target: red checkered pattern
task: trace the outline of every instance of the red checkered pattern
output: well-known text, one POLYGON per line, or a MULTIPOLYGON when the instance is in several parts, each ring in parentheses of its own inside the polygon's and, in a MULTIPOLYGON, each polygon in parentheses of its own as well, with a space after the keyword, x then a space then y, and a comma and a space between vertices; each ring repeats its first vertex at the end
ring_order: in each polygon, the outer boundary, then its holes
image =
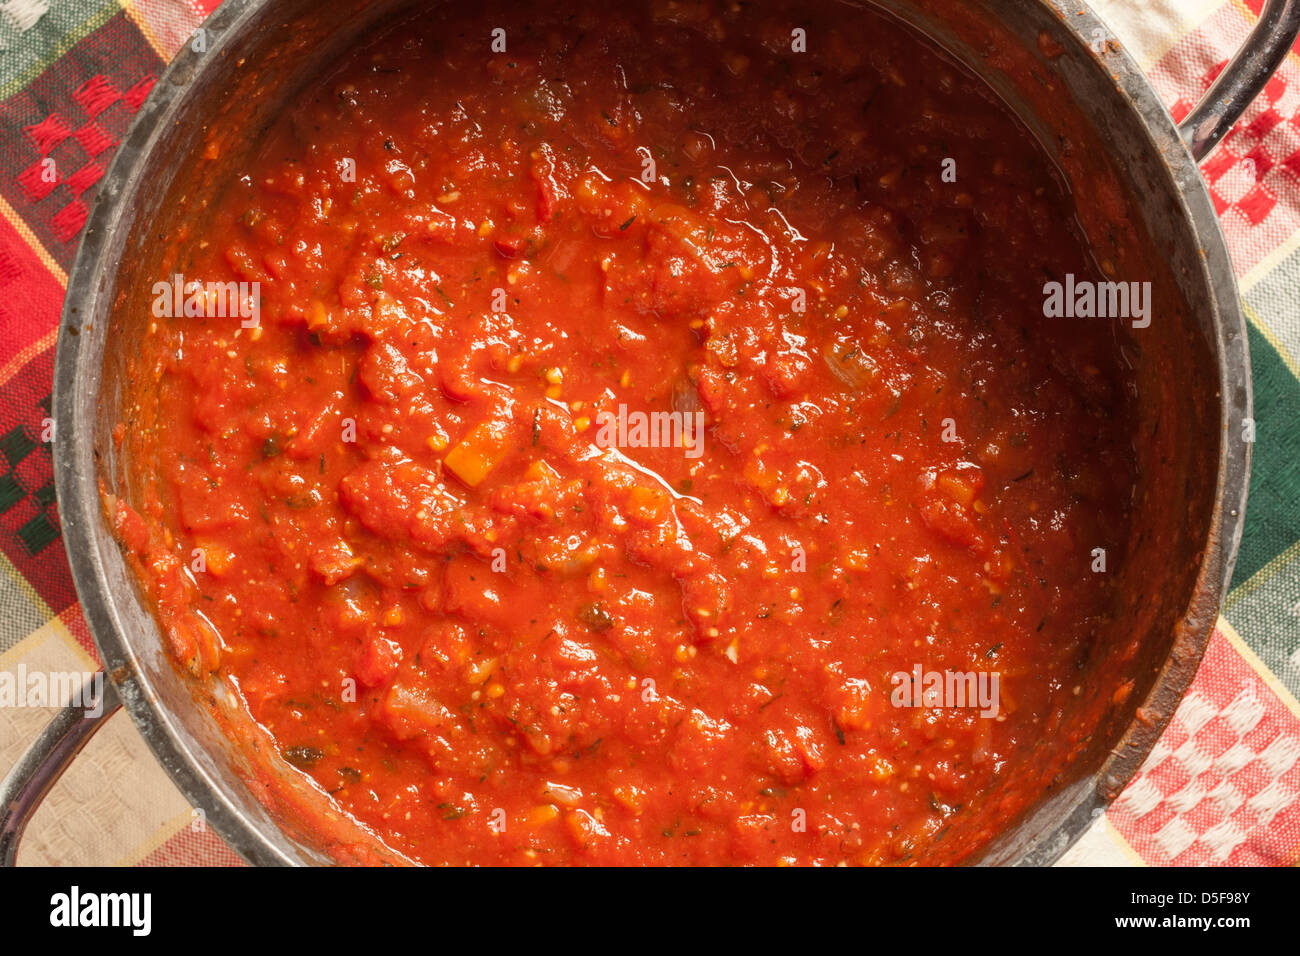
POLYGON ((57 210, 47 211, 50 227, 61 241, 68 242, 78 234, 88 215, 88 208, 80 197, 98 182, 105 170, 107 157, 117 141, 95 119, 119 101, 131 116, 137 111, 152 87, 155 78, 147 77, 120 91, 109 77, 97 74, 69 94, 67 111, 52 112, 39 121, 25 126, 23 130, 37 158, 16 177, 30 202, 37 205, 50 197, 60 185, 66 187, 65 201, 57 210))
POLYGON ((141 860, 137 865, 142 866, 244 866, 244 862, 209 829, 196 821, 186 826, 141 860))
MULTIPOLYGON (((1300 185, 1300 72, 1295 54, 1287 59, 1261 95, 1206 162, 1201 166, 1239 275, 1245 273, 1300 228, 1300 212, 1294 204, 1278 201, 1279 195, 1300 185)), ((1175 119, 1183 119, 1225 66, 1226 57, 1206 69, 1204 58, 1205 49, 1236 49, 1244 40, 1253 24, 1244 9, 1228 3, 1179 41, 1148 73, 1175 119)))
POLYGON ((1148 863, 1182 865, 1283 865, 1290 862, 1300 830, 1300 741, 1295 716, 1231 645, 1222 632, 1216 631, 1192 688, 1138 776, 1111 808, 1107 818, 1148 863))

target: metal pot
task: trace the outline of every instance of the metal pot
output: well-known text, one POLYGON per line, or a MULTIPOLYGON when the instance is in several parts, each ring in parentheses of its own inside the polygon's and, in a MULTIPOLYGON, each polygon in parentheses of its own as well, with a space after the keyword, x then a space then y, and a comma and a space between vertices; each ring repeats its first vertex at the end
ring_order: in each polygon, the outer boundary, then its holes
MULTIPOLYGON (((1099 699, 1076 715, 1087 727, 1033 806, 984 845, 976 863, 1042 865, 1057 860, 1141 766, 1195 674, 1229 579, 1242 528, 1250 451, 1240 432, 1251 413, 1249 357, 1234 275, 1207 189, 1196 167, 1258 93, 1300 32, 1300 0, 1268 0, 1258 26, 1192 114, 1176 126, 1147 80, 1079 0, 871 0, 945 49, 998 91, 1055 159, 1079 201, 1079 218, 1097 254, 1123 269, 1146 269, 1173 305, 1136 350, 1143 433, 1154 447, 1139 453, 1141 507, 1124 585, 1131 598, 1127 612, 1083 679, 1099 696, 1109 691, 1121 669, 1132 691, 1116 704, 1099 699), (1113 203, 1089 207, 1093 195, 1122 196, 1125 214, 1116 222, 1113 203), (1134 651, 1118 663, 1121 635, 1134 651)), ((65 708, 11 771, 0 794, 0 860, 12 865, 24 827, 39 802, 95 730, 123 705, 175 783, 227 843, 253 864, 322 864, 338 860, 337 847, 368 839, 356 824, 310 793, 285 801, 294 783, 287 774, 271 789, 254 782, 275 774, 230 742, 222 723, 239 719, 239 703, 219 680, 198 684, 173 666, 105 520, 98 486, 130 495, 129 471, 110 437, 135 326, 123 304, 139 288, 149 242, 198 215, 217 185, 200 156, 211 137, 219 138, 224 158, 250 146, 281 100, 338 55, 352 39, 411 1, 321 4, 314 0, 227 0, 163 73, 104 177, 69 283, 54 371, 55 471, 63 534, 81 604, 106 666, 101 717, 90 718, 83 707, 65 708), (317 824, 307 831, 297 810, 312 803, 317 824)))

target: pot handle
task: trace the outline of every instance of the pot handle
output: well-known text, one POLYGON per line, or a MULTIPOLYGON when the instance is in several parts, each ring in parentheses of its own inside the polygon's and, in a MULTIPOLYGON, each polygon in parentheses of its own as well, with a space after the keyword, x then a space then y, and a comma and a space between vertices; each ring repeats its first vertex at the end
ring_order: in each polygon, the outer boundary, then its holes
POLYGON ((101 671, 91 682, 92 693, 89 701, 65 706, 21 757, 0 785, 0 866, 10 867, 15 865, 19 845, 27 824, 46 795, 97 730, 121 707, 121 701, 113 686, 101 671))
POLYGON ((1244 43, 1201 99, 1177 128, 1197 163, 1210 153, 1264 87, 1290 50, 1300 32, 1300 0, 1267 0, 1259 19, 1244 43))

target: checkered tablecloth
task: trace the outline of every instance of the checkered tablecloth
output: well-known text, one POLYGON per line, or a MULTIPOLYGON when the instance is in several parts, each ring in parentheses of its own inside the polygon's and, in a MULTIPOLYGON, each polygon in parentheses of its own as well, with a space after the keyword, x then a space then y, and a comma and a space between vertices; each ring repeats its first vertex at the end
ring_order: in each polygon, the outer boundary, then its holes
MULTIPOLYGON (((1256 401, 1257 436, 1246 532, 1231 592, 1193 687, 1140 775, 1064 860, 1064 864, 1295 864, 1300 858, 1300 507, 1300 264, 1300 59, 1294 51, 1258 101, 1203 168, 1226 233, 1248 315, 1256 401)), ((59 538, 47 428, 56 328, 77 239, 106 163, 166 62, 215 6, 217 0, 0 0, 0 670, 84 671, 96 668, 96 654, 73 590, 59 538)), ((238 858, 196 818, 126 718, 120 714, 94 739, 47 800, 28 831, 20 862, 67 864, 237 864, 238 858)), ((1094 0, 1093 5, 1150 76, 1176 118, 1185 114, 1244 38, 1263 0, 1094 0)), ((0 773, 13 763, 53 713, 42 708, 0 708, 0 773)))

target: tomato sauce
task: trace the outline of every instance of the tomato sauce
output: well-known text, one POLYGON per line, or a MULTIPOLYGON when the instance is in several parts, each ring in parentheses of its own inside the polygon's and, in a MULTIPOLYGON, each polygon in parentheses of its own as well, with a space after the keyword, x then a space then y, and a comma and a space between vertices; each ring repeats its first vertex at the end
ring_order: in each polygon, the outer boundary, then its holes
POLYGON ((258 284, 258 321, 206 314, 153 318, 118 435, 143 470, 143 501, 108 500, 119 532, 154 600, 172 654, 195 674, 228 681, 289 761, 388 846, 418 862, 465 864, 877 863, 962 860, 1039 793, 1016 776, 1028 747, 1046 736, 1096 633, 1117 604, 1095 555, 1124 553, 1133 483, 1131 376, 1109 322, 1043 318, 1044 281, 1099 277, 1052 164, 999 101, 961 68, 890 21, 832 5, 651 2, 431 11, 373 37, 291 102, 203 221, 173 251, 185 281, 258 284), (998 673, 997 716, 969 706, 897 706, 897 673, 998 673))

